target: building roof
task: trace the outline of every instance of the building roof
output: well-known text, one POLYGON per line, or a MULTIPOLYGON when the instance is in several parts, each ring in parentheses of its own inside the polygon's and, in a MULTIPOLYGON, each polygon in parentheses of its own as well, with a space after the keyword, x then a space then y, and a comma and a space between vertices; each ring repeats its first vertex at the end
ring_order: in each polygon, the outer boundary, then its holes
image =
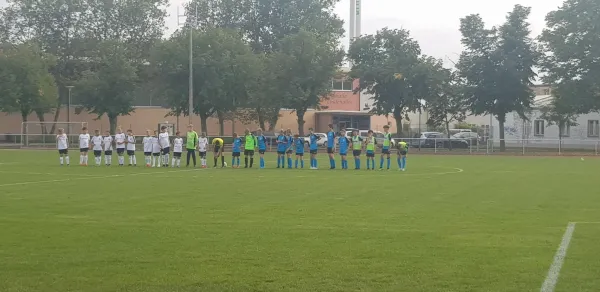
POLYGON ((538 106, 542 106, 547 105, 553 100, 553 96, 551 95, 538 95, 534 97, 533 105, 534 107, 538 106))

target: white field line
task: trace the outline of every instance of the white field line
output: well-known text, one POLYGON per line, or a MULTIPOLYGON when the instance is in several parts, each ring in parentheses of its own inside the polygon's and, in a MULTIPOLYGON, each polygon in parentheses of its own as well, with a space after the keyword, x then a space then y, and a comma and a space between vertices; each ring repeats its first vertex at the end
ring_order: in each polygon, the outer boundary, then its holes
POLYGON ((553 292, 557 284, 561 269, 565 259, 569 245, 575 229, 576 223, 571 221, 568 225, 558 249, 554 257, 553 262, 550 267, 546 278, 541 287, 540 292, 553 292))
POLYGON ((202 170, 200 169, 193 169, 189 170, 176 170, 172 171, 154 172, 147 172, 128 174, 122 174, 103 176, 92 176, 80 177, 64 179, 46 180, 36 181, 21 182, 15 183, 0 184, 0 187, 11 186, 24 185, 39 184, 46 183, 63 182, 77 180, 95 179, 102 178, 124 177, 131 176, 147 175, 160 174, 185 172, 202 170))
MULTIPOLYGON (((46 175, 53 176, 60 175, 64 176, 66 174, 60 173, 49 173, 29 172, 24 172, 4 171, 0 171, 0 173, 23 174, 21 175, 46 175)), ((98 175, 80 174, 68 174, 69 176, 86 177, 98 177, 98 175)))

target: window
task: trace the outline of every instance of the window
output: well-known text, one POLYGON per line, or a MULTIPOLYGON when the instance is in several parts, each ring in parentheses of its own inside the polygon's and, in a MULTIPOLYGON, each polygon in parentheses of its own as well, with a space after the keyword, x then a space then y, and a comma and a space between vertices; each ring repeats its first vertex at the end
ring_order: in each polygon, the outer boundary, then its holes
POLYGON ((561 130, 560 133, 561 137, 569 137, 570 135, 570 125, 566 124, 562 126, 560 130, 561 130))
POLYGON ((599 120, 588 120, 588 137, 599 137, 600 135, 600 131, 599 120))
POLYGON ((338 90, 349 91, 353 90, 352 85, 352 79, 333 79, 332 82, 332 89, 334 90, 338 90))
POLYGON ((543 89, 543 95, 550 95, 550 90, 548 87, 547 89, 543 89))
POLYGON ((544 136, 545 124, 544 120, 535 120, 534 123, 534 135, 537 136, 544 136))

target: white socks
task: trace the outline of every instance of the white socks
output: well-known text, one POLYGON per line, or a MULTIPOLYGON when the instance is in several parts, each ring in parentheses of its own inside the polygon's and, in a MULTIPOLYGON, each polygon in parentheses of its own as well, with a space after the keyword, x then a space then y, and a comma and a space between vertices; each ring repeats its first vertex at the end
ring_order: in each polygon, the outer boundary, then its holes
POLYGON ((202 158, 201 160, 201 164, 202 166, 206 166, 206 159, 202 158))
POLYGON ((97 166, 100 166, 102 158, 100 157, 95 157, 95 162, 97 166))
POLYGON ((66 156, 65 158, 67 166, 68 165, 70 164, 70 160, 69 156, 66 156))
POLYGON ((173 158, 172 161, 172 167, 176 167, 174 166, 180 167, 181 162, 181 158, 180 157, 178 158, 173 158))
POLYGON ((162 156, 163 159, 162 164, 167 165, 168 167, 169 163, 169 154, 166 154, 162 156))
POLYGON ((124 156, 118 156, 118 161, 119 165, 123 165, 124 163, 124 156))
POLYGON ((80 164, 85 165, 87 165, 88 161, 88 156, 80 155, 80 164))
POLYGON ((59 157, 60 165, 63 165, 64 158, 61 156, 59 157))
POLYGON ((137 164, 136 161, 136 157, 134 156, 129 156, 128 159, 129 157, 129 162, 130 166, 131 164, 135 165, 137 164))
POLYGON ((136 156, 132 156, 133 164, 133 165, 137 165, 136 156))
POLYGON ((106 156, 105 154, 105 163, 106 165, 110 165, 112 162, 112 156, 106 156))

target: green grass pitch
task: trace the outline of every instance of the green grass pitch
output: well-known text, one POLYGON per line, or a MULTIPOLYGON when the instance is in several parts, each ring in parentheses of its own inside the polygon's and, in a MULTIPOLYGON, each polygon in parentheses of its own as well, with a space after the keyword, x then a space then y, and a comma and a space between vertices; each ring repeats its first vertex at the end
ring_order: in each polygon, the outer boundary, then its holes
MULTIPOLYGON (((324 170, 328 164, 325 154, 320 154, 320 170, 274 170, 275 156, 268 156, 267 169, 151 169, 143 167, 59 167, 56 151, 0 150, 0 291, 150 291, 424 291, 539 291, 569 222, 600 222, 599 159, 462 156, 409 155, 407 172, 324 170)), ((600 291, 600 224, 577 224, 555 291, 600 291)), ((77 164, 79 154, 71 152, 71 160, 77 164)))

